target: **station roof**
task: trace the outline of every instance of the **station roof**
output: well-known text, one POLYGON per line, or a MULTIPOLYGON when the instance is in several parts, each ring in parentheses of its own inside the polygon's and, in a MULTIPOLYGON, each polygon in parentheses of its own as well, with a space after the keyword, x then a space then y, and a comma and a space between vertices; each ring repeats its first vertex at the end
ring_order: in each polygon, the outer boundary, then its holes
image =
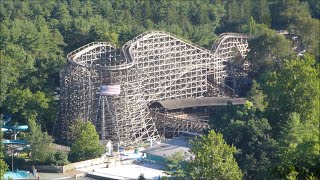
POLYGON ((189 145, 189 139, 190 141, 191 137, 180 136, 182 137, 176 137, 172 139, 162 143, 154 146, 142 151, 141 152, 164 158, 166 158, 174 154, 175 153, 180 151, 185 153, 187 156, 191 156, 190 152, 189 151, 190 146, 189 145))
POLYGON ((220 97, 203 97, 199 98, 178 99, 168 100, 158 101, 151 104, 151 107, 156 108, 156 107, 160 108, 162 107, 168 110, 180 109, 187 108, 196 107, 215 106, 223 106, 229 104, 227 103, 231 103, 234 105, 240 105, 245 104, 246 99, 242 98, 238 98, 220 97))

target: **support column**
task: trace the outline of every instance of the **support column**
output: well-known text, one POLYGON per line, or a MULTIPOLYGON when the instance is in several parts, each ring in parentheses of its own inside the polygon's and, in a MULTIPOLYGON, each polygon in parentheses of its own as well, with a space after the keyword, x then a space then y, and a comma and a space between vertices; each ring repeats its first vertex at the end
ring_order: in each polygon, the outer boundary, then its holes
POLYGON ((105 104, 105 98, 101 96, 100 95, 101 101, 101 140, 105 140, 105 108, 104 110, 105 104))

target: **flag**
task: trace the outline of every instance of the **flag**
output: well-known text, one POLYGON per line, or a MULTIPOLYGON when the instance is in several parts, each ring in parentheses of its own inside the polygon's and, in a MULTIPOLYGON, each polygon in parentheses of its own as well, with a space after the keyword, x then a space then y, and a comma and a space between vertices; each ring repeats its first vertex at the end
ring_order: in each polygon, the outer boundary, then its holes
POLYGON ((120 93, 120 85, 101 85, 100 88, 100 96, 111 95, 119 95, 120 93))

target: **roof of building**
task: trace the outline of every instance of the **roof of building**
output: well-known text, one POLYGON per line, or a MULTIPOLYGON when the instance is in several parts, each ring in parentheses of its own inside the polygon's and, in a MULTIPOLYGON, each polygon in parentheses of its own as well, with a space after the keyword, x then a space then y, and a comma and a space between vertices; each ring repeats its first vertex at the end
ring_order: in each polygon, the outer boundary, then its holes
POLYGON ((243 98, 237 98, 219 97, 203 97, 199 98, 196 98, 180 99, 166 100, 154 102, 155 103, 151 104, 151 107, 162 107, 168 110, 180 109, 185 108, 197 107, 210 106, 219 106, 226 105, 229 103, 233 103, 231 104, 238 105, 245 104, 245 101, 247 101, 243 98))
POLYGON ((152 155, 161 157, 166 158, 172 155, 177 152, 181 151, 185 153, 187 156, 191 156, 191 154, 189 151, 189 141, 191 137, 182 136, 180 137, 176 137, 172 139, 162 143, 154 146, 142 151, 143 153, 150 154, 152 155))

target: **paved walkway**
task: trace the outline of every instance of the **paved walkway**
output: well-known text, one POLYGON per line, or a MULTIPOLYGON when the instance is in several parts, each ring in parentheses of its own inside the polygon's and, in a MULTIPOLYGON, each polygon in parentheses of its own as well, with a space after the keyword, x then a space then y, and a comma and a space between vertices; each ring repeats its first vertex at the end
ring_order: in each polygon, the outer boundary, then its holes
MULTIPOLYGON (((40 180, 58 180, 71 179, 75 179, 75 175, 79 174, 83 174, 83 172, 75 170, 65 173, 43 173, 39 172, 38 175, 40 180)), ((76 179, 85 180, 90 180, 88 179, 92 180, 93 179, 86 177, 82 177, 84 178, 78 178, 76 179)))
POLYGON ((92 176, 106 177, 118 179, 137 179, 141 173, 145 175, 143 176, 147 179, 159 179, 159 177, 166 176, 166 175, 163 171, 163 166, 162 166, 155 164, 145 162, 143 163, 138 165, 134 164, 117 166, 118 167, 112 167, 108 168, 101 166, 97 166, 88 168, 80 169, 78 170, 94 175, 92 176))
MULTIPOLYGON (((138 164, 121 165, 114 167, 106 168, 106 164, 103 164, 91 166, 72 171, 65 173, 38 173, 40 180, 58 180, 71 179, 75 179, 75 176, 81 174, 89 174, 94 175, 91 177, 103 177, 107 178, 107 177, 115 179, 137 179, 141 173, 145 175, 143 176, 147 179, 160 179, 160 177, 165 176, 167 175, 163 172, 164 167, 156 164, 145 162, 142 163, 137 165, 138 164)), ((93 178, 85 177, 81 178, 77 178, 77 179, 84 180, 93 180, 93 178)))

